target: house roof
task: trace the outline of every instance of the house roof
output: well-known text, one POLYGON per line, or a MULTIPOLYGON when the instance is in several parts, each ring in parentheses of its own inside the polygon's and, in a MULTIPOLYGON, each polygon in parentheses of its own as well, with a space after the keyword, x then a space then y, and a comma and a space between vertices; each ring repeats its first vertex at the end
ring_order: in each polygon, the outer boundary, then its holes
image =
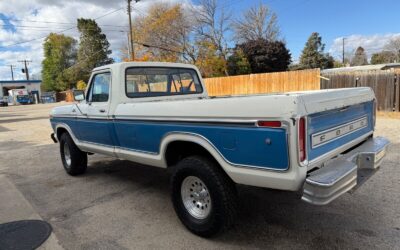
POLYGON ((30 83, 37 84, 41 84, 42 81, 40 80, 0 80, 0 84, 26 84, 30 83))
POLYGON ((383 70, 391 69, 396 68, 400 68, 400 63, 390 63, 386 64, 382 64, 370 65, 359 66, 347 67, 328 69, 322 70, 321 73, 329 73, 344 72, 363 71, 383 70))

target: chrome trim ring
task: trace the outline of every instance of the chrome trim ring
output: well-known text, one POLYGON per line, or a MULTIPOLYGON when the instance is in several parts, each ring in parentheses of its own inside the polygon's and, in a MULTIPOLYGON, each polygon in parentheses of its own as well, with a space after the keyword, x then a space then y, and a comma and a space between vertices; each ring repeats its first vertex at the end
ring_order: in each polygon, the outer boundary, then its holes
POLYGON ((195 217, 197 219, 205 219, 210 213, 212 205, 211 197, 210 197, 208 189, 202 180, 197 177, 193 176, 187 176, 183 181, 181 185, 181 196, 184 206, 191 216, 195 217))
POLYGON ((67 165, 70 166, 71 166, 71 156, 69 146, 67 142, 65 142, 63 147, 64 159, 67 165))

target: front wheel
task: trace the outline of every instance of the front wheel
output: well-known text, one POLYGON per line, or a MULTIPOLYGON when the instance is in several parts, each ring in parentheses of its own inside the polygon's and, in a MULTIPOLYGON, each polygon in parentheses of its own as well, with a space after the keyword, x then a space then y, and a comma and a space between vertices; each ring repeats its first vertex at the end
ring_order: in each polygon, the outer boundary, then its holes
POLYGON ((210 237, 228 228, 233 224, 237 210, 237 197, 235 185, 216 163, 204 157, 198 156, 192 156, 184 159, 179 162, 171 179, 172 200, 176 213, 183 224, 193 233, 203 237, 210 237))
POLYGON ((68 174, 73 176, 81 174, 85 172, 87 168, 87 154, 79 149, 75 144, 71 137, 68 133, 63 133, 59 141, 60 145, 60 153, 62 162, 65 170, 68 174))

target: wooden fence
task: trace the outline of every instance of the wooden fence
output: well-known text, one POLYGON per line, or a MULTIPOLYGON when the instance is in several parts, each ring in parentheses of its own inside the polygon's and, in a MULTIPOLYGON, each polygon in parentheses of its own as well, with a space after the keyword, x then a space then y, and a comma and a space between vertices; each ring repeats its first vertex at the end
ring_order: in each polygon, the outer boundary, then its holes
POLYGON ((305 70, 269 73, 254 74, 234 76, 210 78, 205 78, 205 84, 209 95, 212 96, 237 95, 245 95, 265 93, 282 92, 308 90, 316 90, 320 89, 320 69, 313 69, 311 70, 305 70))
POLYGON ((370 87, 374 90, 377 100, 378 110, 391 111, 400 111, 399 106, 399 101, 400 91, 398 83, 400 79, 400 71, 369 71, 365 72, 337 73, 329 73, 323 74, 323 78, 321 78, 321 89, 338 88, 361 87, 365 86, 370 87))
POLYGON ((56 95, 56 101, 59 102, 61 101, 72 102, 74 101, 73 92, 72 90, 65 90, 67 91, 58 92, 56 95))

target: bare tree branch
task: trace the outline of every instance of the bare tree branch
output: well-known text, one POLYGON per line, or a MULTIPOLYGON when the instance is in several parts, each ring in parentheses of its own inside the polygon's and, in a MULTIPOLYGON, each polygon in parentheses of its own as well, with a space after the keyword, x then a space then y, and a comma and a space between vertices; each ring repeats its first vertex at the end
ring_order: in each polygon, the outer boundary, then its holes
POLYGON ((252 7, 244 13, 242 17, 238 19, 233 22, 233 28, 235 32, 235 39, 241 42, 251 40, 266 39, 270 41, 274 41, 279 39, 280 32, 277 21, 277 17, 275 13, 270 10, 267 5, 260 3, 260 6, 252 7))

